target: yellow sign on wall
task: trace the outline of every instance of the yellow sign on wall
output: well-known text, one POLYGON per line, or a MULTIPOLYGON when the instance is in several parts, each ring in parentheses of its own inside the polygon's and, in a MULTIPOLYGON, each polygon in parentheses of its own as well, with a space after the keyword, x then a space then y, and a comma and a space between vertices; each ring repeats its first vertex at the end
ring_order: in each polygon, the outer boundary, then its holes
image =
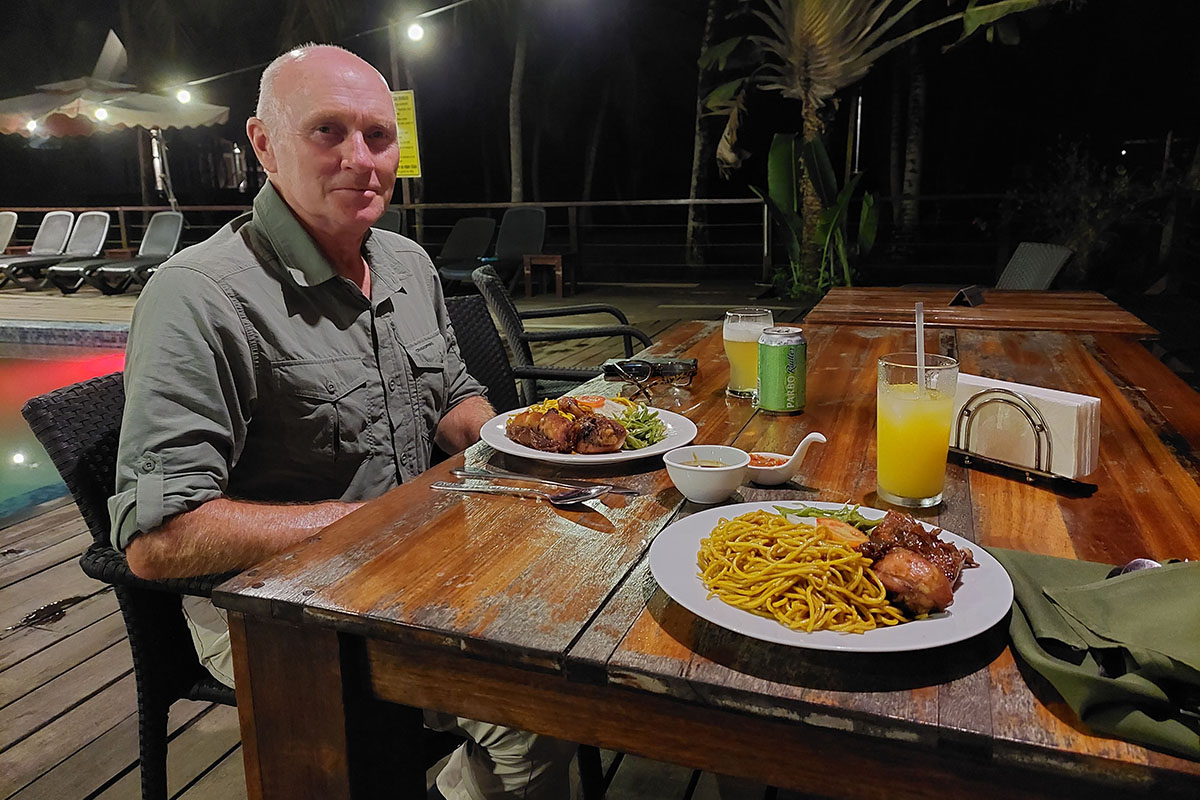
POLYGON ((421 176, 421 170, 417 129, 414 92, 410 90, 392 92, 395 108, 398 135, 399 159, 396 177, 405 178, 417 178, 421 176))

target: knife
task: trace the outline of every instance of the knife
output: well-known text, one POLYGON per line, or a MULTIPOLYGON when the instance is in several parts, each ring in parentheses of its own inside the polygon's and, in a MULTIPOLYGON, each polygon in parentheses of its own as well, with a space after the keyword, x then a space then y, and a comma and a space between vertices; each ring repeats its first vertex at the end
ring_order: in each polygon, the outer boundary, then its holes
POLYGON ((610 484, 570 479, 550 479, 512 472, 497 470, 482 470, 466 468, 456 468, 451 470, 451 474, 456 477, 467 478, 520 480, 567 488, 589 488, 597 486, 607 486, 610 493, 631 496, 641 496, 640 491, 610 484))

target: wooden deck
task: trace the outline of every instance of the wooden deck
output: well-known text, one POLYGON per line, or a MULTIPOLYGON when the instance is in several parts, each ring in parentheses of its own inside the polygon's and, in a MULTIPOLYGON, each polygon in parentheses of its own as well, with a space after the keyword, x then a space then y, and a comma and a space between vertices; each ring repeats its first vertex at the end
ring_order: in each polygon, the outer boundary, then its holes
MULTIPOLYGON (((140 796, 137 750, 136 690, 123 622, 112 589, 83 575, 76 561, 89 542, 89 533, 74 506, 70 504, 0 530, 0 800, 131 800, 140 796)), ((171 708, 168 788, 172 798, 188 800, 234 800, 245 797, 237 715, 233 707, 183 701, 171 708)), ((729 781, 718 792, 717 777, 634 757, 606 753, 611 779, 609 796, 615 800, 709 800, 739 798, 798 797, 729 781)), ((621 353, 618 339, 548 344, 535 347, 537 363, 567 365, 596 364, 621 353)), ((679 320, 642 321, 643 328, 656 340, 679 320)))

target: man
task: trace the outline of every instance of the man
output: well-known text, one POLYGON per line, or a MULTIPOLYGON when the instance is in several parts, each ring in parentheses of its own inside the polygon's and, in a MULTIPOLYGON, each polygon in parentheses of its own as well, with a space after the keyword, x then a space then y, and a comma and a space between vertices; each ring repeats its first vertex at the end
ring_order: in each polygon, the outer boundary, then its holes
MULTIPOLYGON (((149 580, 243 570, 293 545, 428 467, 434 443, 450 453, 468 447, 494 412, 462 364, 435 272, 423 249, 403 237, 370 228, 390 202, 399 155, 393 102, 384 78, 370 65, 339 47, 306 45, 277 58, 263 73, 257 115, 247 120, 247 135, 269 179, 247 214, 165 263, 145 288, 136 307, 127 350, 125 408, 118 459, 116 495, 109 500, 114 546, 125 550, 130 569, 149 580)), ((554 740, 444 715, 427 714, 427 725, 464 732, 479 745, 458 750, 437 782, 445 797, 475 800, 513 796, 555 798, 568 797, 566 773, 572 746, 554 740)), ((234 685, 224 614, 206 600, 186 598, 184 609, 201 662, 223 683, 234 685)))

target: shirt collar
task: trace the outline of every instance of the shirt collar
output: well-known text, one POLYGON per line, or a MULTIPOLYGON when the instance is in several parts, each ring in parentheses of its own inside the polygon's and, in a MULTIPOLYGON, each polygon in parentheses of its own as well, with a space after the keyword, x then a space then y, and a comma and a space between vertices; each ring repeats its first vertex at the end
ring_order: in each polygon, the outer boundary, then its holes
POLYGON ((256 197, 253 204, 255 225, 269 241, 277 256, 280 263, 298 285, 308 287, 315 286, 332 278, 337 274, 323 253, 270 181, 267 181, 256 197))

